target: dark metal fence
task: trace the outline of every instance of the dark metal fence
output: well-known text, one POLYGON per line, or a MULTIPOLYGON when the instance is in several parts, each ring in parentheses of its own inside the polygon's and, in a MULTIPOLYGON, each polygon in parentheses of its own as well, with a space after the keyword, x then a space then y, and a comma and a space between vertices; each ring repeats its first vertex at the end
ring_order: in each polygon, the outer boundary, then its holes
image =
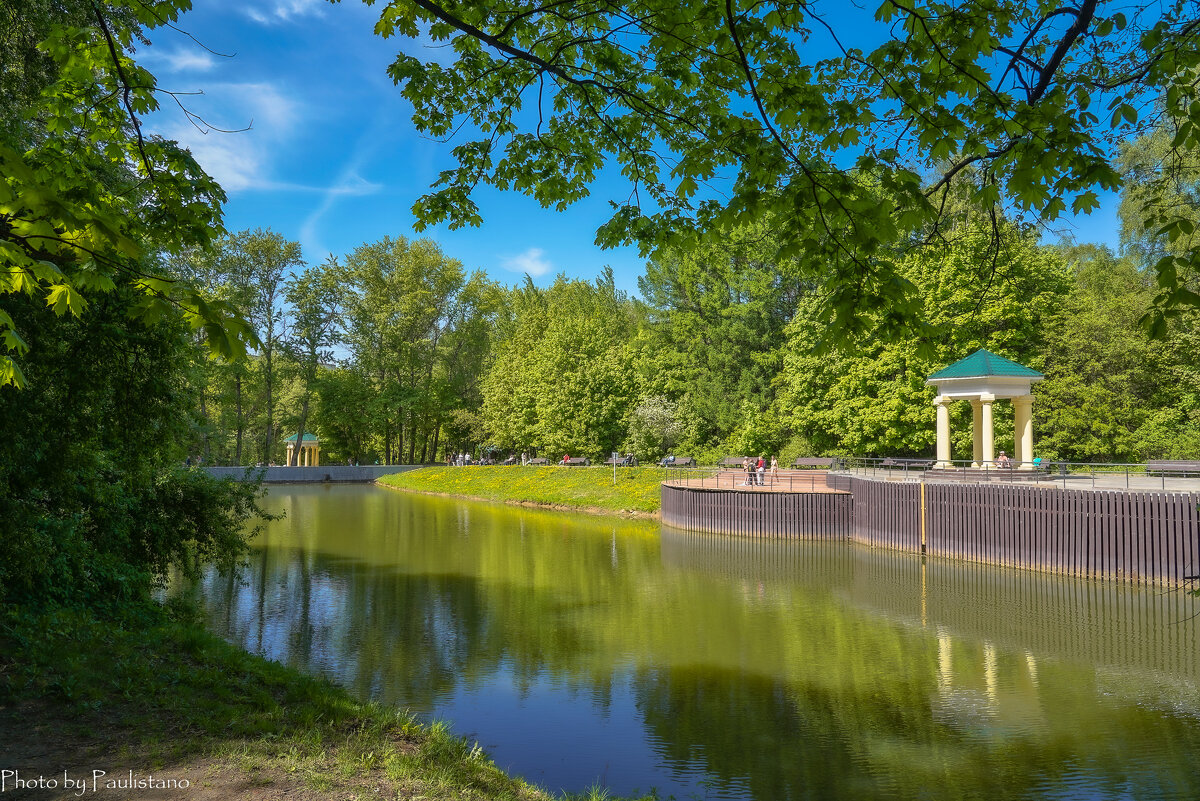
POLYGON ((1183 493, 1059 490, 1040 487, 925 484, 926 500, 927 553, 1092 578, 1112 578, 1141 583, 1181 584, 1197 572, 1200 523, 1199 494, 1183 493))
POLYGON ((1187 586, 1200 571, 1200 493, 1136 491, 1069 490, 1035 485, 889 482, 854 476, 829 474, 828 486, 849 492, 754 492, 665 484, 662 489, 662 520, 669 525, 694 531, 780 538, 843 538, 871 546, 1090 578, 1110 578, 1129 582, 1187 586))
POLYGON ((922 550, 921 529, 921 485, 913 483, 884 482, 852 477, 848 482, 853 499, 854 520, 852 539, 868 545, 918 552, 922 550))
POLYGON ((832 493, 745 492, 663 484, 661 515, 664 523, 686 529, 714 533, 787 538, 795 537, 845 539, 851 532, 853 498, 850 494, 832 493))

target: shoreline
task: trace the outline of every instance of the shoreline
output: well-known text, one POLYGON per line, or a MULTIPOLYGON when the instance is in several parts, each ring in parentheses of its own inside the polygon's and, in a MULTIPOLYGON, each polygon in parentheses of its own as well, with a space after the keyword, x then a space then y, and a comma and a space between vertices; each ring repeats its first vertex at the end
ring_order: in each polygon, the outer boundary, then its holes
POLYGON ((494 498, 483 496, 425 490, 394 486, 375 480, 372 484, 392 491, 489 503, 501 503, 506 505, 560 512, 576 512, 598 516, 613 516, 631 519, 648 519, 661 520, 661 509, 651 512, 636 510, 614 510, 596 506, 577 506, 530 500, 494 498))
POLYGON ((83 797, 240 801, 247 798, 322 801, 329 798, 453 798, 468 801, 617 801, 601 789, 558 794, 501 770, 477 742, 454 734, 445 722, 424 723, 401 707, 356 699, 342 686, 252 653, 209 632, 189 604, 168 602, 164 607, 154 604, 114 619, 74 608, 35 612, 18 608, 0 609, 0 740, 6 744, 4 798, 65 800, 83 797))
POLYGON ((379 486, 420 494, 482 502, 499 502, 525 508, 645 520, 660 520, 662 507, 662 482, 673 475, 664 470, 650 467, 620 468, 615 472, 609 468, 542 466, 519 468, 507 466, 480 466, 467 468, 431 466, 426 468, 380 476, 373 482, 379 486))

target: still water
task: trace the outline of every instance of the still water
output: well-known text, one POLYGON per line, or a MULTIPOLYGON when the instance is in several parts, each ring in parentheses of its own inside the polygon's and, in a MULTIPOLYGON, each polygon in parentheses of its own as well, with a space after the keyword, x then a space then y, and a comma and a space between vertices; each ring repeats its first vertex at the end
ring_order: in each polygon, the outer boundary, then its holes
POLYGON ((989 798, 1130 799, 1200 797, 1200 602, 1180 594, 958 564, 839 544, 766 542, 672 531, 653 524, 399 494, 372 486, 273 486, 268 506, 287 513, 257 541, 250 568, 236 577, 211 573, 196 587, 215 630, 250 650, 340 683, 359 696, 403 706, 481 743, 501 767, 550 789, 578 792, 598 783, 618 794, 655 791, 663 799, 989 798))

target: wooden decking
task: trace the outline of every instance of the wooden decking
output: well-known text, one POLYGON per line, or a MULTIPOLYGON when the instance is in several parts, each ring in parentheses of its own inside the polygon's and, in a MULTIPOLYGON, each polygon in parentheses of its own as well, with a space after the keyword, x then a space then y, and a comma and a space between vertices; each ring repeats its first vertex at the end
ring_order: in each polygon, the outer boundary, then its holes
POLYGON ((822 470, 800 469, 780 469, 774 477, 769 469, 764 474, 764 485, 749 485, 746 472, 739 470, 722 470, 715 475, 670 479, 664 482, 669 485, 708 489, 732 490, 741 492, 766 493, 776 492, 793 493, 813 493, 842 492, 846 491, 845 487, 839 488, 837 484, 839 476, 844 484, 845 478, 844 474, 832 474, 822 470))

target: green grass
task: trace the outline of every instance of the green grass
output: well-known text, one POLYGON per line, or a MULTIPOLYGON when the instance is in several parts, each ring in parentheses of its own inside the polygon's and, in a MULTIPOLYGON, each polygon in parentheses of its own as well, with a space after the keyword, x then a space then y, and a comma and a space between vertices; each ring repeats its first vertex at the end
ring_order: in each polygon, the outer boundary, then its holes
POLYGON ((500 501, 530 503, 561 507, 599 510, 616 513, 626 512, 657 513, 661 507, 660 484, 665 479, 695 475, 696 471, 650 467, 617 468, 615 485, 612 467, 558 467, 474 466, 470 467, 432 467, 381 477, 377 483, 398 489, 446 494, 500 501))
POLYGON ((79 743, 104 743, 97 764, 141 771, 171 771, 234 793, 238 786, 272 786, 300 799, 319 798, 334 790, 340 798, 426 798, 549 801, 553 796, 499 770, 476 744, 452 734, 444 724, 423 726, 405 711, 356 700, 332 684, 242 651, 203 630, 185 606, 170 614, 148 612, 114 623, 74 609, 35 614, 0 609, 0 740, 18 747, 21 742, 35 742, 31 752, 70 761, 79 743))

